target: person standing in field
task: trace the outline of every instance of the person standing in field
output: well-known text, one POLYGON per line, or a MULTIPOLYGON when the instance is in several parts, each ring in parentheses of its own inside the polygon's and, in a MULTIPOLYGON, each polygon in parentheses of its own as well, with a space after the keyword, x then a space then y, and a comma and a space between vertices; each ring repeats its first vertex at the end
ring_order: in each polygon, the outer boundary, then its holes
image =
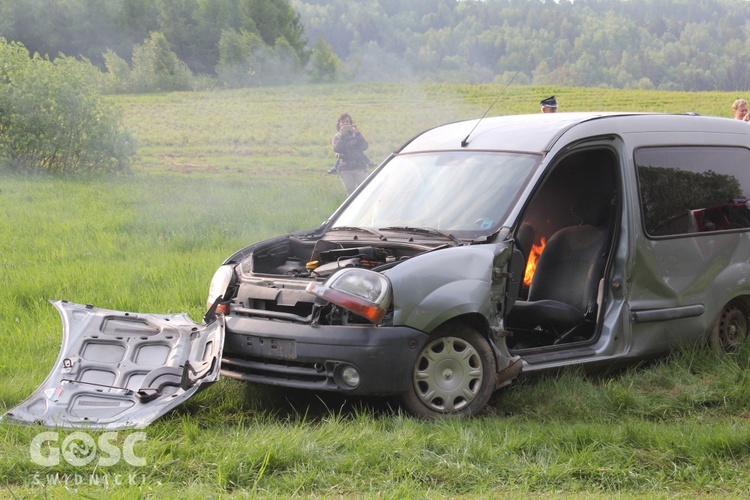
POLYGON ((551 96, 545 99, 540 102, 541 108, 541 113, 553 113, 557 112, 558 104, 554 96, 551 96))
POLYGON ((735 119, 742 120, 748 115, 748 102, 744 99, 739 98, 734 101, 732 108, 733 110, 735 119))
POLYGON ((332 139, 332 146, 337 158, 335 167, 348 196, 367 178, 367 171, 370 161, 364 152, 369 146, 368 142, 354 124, 351 116, 347 113, 342 113, 338 118, 336 127, 337 132, 332 139))

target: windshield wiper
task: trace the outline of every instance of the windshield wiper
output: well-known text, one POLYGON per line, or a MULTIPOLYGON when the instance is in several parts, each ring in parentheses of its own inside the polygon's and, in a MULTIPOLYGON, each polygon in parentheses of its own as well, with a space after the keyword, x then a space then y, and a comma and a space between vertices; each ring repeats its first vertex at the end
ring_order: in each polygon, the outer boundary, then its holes
POLYGON ((336 226, 327 230, 332 232, 335 231, 353 231, 364 232, 372 234, 378 237, 380 240, 387 241, 387 238, 381 233, 377 230, 373 228, 364 227, 348 226, 336 226))
POLYGON ((415 233, 420 234, 428 234, 441 236, 448 239, 452 241, 457 245, 461 245, 462 244, 461 240, 460 240, 453 235, 433 228, 427 227, 394 226, 380 228, 380 230, 385 231, 399 231, 415 233))

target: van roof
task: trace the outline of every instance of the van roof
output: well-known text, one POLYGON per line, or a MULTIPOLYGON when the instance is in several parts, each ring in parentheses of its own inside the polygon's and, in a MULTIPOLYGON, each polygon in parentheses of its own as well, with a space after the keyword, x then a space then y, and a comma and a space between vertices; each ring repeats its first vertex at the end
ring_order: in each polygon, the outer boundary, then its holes
POLYGON ((666 114, 623 112, 559 112, 545 114, 541 113, 492 117, 454 122, 425 131, 406 143, 398 153, 410 153, 420 151, 464 150, 490 150, 519 151, 539 153, 549 151, 557 140, 568 130, 586 124, 590 125, 590 135, 654 132, 699 132, 750 135, 750 124, 729 118, 691 114, 666 114))

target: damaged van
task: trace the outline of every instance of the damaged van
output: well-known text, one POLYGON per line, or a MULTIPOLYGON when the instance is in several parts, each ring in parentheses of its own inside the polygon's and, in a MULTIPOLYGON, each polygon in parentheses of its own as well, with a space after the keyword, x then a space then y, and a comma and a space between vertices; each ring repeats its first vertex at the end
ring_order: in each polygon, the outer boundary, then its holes
POLYGON ((662 354, 677 345, 708 341, 721 349, 733 349, 746 338, 750 305, 750 211, 750 126, 724 118, 684 115, 560 113, 501 117, 449 124, 424 132, 401 147, 319 228, 279 237, 244 248, 229 258, 215 275, 208 300, 209 320, 218 314, 227 322, 221 374, 256 383, 358 394, 399 394, 406 411, 425 417, 477 414, 495 390, 510 383, 518 374, 569 365, 605 366, 662 354))
MULTIPOLYGON (((131 382, 115 373, 99 390, 109 398, 125 398, 136 415, 129 421, 144 424, 149 406, 206 380, 212 381, 220 357, 220 375, 259 384, 361 395, 397 395, 406 411, 419 417, 470 416, 481 412, 495 391, 512 383, 521 374, 574 365, 592 369, 656 357, 680 345, 707 343, 722 351, 735 350, 747 339, 750 306, 750 125, 720 117, 629 113, 555 113, 487 118, 448 124, 421 133, 398 148, 321 226, 252 244, 230 256, 212 277, 203 325, 171 324, 171 329, 202 343, 190 364, 176 359, 169 384, 158 394, 159 382, 146 370, 131 382)), ((87 357, 78 351, 64 385, 58 376, 43 387, 49 392, 62 384, 70 392, 90 390, 83 382, 87 357)), ((131 324, 118 320, 119 332, 93 327, 87 340, 113 346, 125 361, 138 353, 114 340, 131 324)), ((47 406, 33 401, 9 412, 14 420, 46 420, 47 406), (32 405, 46 408, 31 416, 32 405)), ((57 421, 84 418, 85 408, 71 406, 54 414, 57 421)), ((149 331, 138 338, 164 342, 159 324, 147 323, 149 331)), ((123 419, 110 414, 106 426, 123 419)))

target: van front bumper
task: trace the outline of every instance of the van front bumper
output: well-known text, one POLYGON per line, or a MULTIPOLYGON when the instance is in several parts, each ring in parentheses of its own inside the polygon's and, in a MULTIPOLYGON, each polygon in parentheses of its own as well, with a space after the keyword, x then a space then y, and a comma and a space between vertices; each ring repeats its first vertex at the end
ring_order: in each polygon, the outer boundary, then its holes
POLYGON ((227 316, 225 341, 221 365, 221 374, 230 378, 264 384, 305 389, 343 392, 359 395, 392 394, 404 392, 411 382, 415 359, 427 340, 426 333, 406 327, 381 327, 354 325, 342 326, 320 326, 246 317, 227 316), (352 367, 358 375, 358 383, 352 387, 352 367))

